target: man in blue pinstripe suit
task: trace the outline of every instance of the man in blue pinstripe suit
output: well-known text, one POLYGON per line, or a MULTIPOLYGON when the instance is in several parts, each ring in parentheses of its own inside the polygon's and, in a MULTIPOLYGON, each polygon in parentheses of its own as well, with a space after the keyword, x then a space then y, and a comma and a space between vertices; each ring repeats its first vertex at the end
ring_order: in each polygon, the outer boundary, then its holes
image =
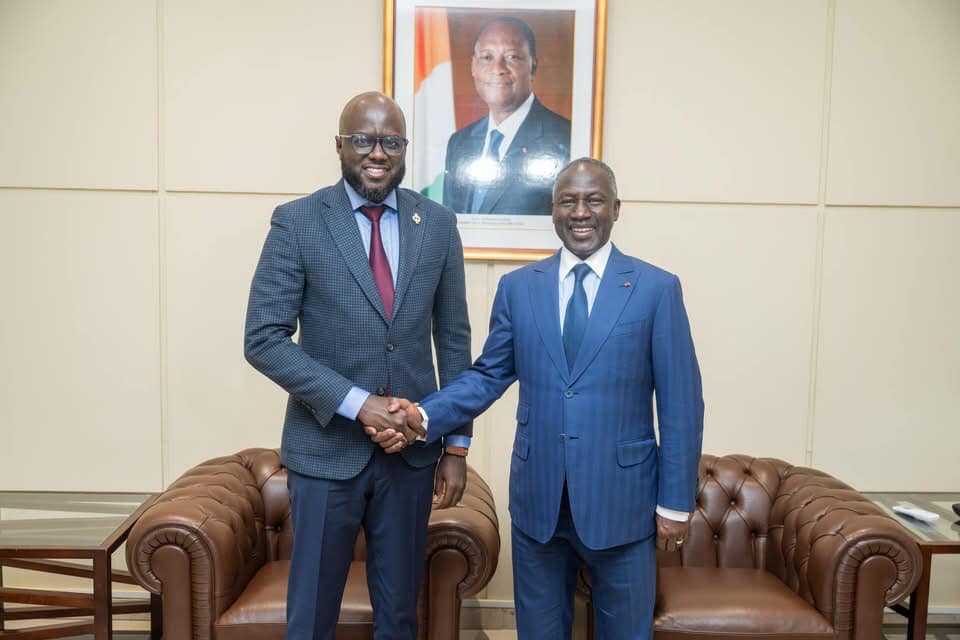
POLYGON ((376 640, 414 640, 417 634, 416 603, 423 568, 427 522, 435 489, 439 508, 458 502, 465 484, 465 453, 471 431, 468 420, 445 440, 450 455, 441 455, 440 440, 405 450, 402 455, 388 456, 365 435, 362 425, 403 430, 403 413, 388 414, 387 405, 390 394, 417 399, 438 389, 430 342, 435 343, 440 384, 446 384, 470 364, 470 335, 466 303, 462 249, 454 212, 399 186, 404 175, 405 118, 393 100, 379 93, 364 93, 352 99, 342 111, 336 143, 344 178, 339 183, 276 208, 251 287, 246 321, 245 354, 250 363, 289 393, 280 456, 287 468, 294 532, 287 605, 287 639, 332 640, 355 541, 362 525, 367 539, 367 582, 373 608, 376 640))
MULTIPOLYGON (((419 414, 404 402, 409 422, 427 424, 427 444, 485 410, 515 379, 521 382, 510 477, 514 582, 518 631, 521 640, 570 638, 577 568, 586 564, 591 576, 598 637, 604 640, 651 637, 655 589, 655 542, 666 551, 682 544, 688 514, 693 509, 702 436, 703 406, 699 368, 677 277, 643 261, 623 254, 609 240, 620 207, 613 172, 604 163, 586 157, 569 164, 558 176, 553 193, 553 221, 564 246, 557 255, 505 275, 499 283, 483 355, 451 384, 421 401, 419 414), (660 440, 658 447, 653 424, 654 394, 660 440)), ((372 436, 391 448, 388 434, 372 436)))

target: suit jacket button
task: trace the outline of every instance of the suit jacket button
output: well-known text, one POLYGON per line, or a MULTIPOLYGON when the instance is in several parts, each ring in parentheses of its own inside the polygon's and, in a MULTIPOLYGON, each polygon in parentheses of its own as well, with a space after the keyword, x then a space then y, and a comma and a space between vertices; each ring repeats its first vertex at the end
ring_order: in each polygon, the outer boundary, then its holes
POLYGON ((568 389, 564 393, 564 397, 567 398, 571 398, 574 396, 574 392, 573 391, 568 389))
POLYGON ((378 387, 376 390, 376 394, 379 396, 383 396, 386 395, 386 389, 383 387, 378 387))
POLYGON ((393 352, 395 349, 395 345, 392 343, 388 343, 386 346, 386 350, 389 352, 393 352))

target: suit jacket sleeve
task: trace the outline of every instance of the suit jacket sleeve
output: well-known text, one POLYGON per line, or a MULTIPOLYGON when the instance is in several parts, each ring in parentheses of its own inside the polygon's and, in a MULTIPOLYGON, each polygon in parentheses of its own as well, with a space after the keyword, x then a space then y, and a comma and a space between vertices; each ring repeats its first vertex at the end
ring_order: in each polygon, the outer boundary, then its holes
POLYGON ((427 444, 431 443, 466 421, 473 419, 487 409, 516 379, 512 322, 504 286, 501 279, 492 308, 489 334, 484 346, 483 353, 473 365, 462 373, 452 382, 422 401, 421 405, 429 417, 427 444))
POLYGON ((660 452, 658 504, 666 508, 687 512, 693 511, 697 480, 697 470, 701 451, 704 409, 700 373, 686 312, 684 307, 679 279, 673 276, 664 291, 654 316, 652 344, 653 373, 660 440, 660 452))
MULTIPOLYGON (((465 271, 462 245, 454 217, 444 269, 434 298, 433 311, 433 331, 436 350, 439 382, 441 388, 451 383, 455 377, 470 366, 471 356, 471 336, 465 290, 465 271)), ((458 424, 459 428, 455 430, 456 435, 472 436, 472 420, 468 418, 458 424)))
POLYGON ((306 281, 297 238, 282 206, 278 207, 272 216, 271 226, 254 275, 247 308, 244 351, 246 359, 257 369, 305 405, 321 425, 326 426, 353 385, 351 381, 308 355, 291 339, 297 328, 306 281))

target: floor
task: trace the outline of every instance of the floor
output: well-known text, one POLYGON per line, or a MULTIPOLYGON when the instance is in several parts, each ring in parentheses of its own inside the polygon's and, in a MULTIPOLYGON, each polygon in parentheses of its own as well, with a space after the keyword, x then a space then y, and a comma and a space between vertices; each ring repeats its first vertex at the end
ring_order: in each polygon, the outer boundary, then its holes
MULTIPOLYGON (((461 632, 459 640, 517 640, 516 630, 466 630, 461 632)), ((932 629, 928 628, 927 640, 960 640, 960 627, 937 627, 932 629)), ((899 625, 892 625, 884 627, 886 640, 906 640, 906 627, 899 625)))
MULTIPOLYGON (((465 630, 461 632, 459 640, 517 640, 516 630, 465 630)), ((936 626, 928 629, 927 640, 960 640, 960 627, 954 626, 936 626)), ((906 640, 906 629, 904 625, 888 625, 884 627, 885 632, 884 636, 886 640, 906 640)), ((117 640, 147 640, 149 634, 138 632, 116 632, 113 637, 117 640)), ((76 636, 82 640, 94 640, 92 635, 76 636)))

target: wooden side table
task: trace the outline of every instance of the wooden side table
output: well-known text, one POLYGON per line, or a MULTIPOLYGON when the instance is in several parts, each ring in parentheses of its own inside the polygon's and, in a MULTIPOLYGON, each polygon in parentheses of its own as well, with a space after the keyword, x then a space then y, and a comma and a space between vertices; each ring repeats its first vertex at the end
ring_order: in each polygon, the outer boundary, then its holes
POLYGON ((0 639, 42 640, 92 633, 96 640, 110 640, 112 636, 112 615, 149 612, 151 620, 151 637, 158 640, 162 632, 159 596, 114 602, 111 583, 137 584, 127 571, 111 570, 111 556, 126 539, 132 526, 153 499, 148 494, 55 492, 0 492, 0 639), (92 579, 92 593, 5 587, 3 583, 3 566, 35 571, 92 579), (87 621, 51 624, 15 630, 6 629, 6 622, 17 620, 42 620, 69 617, 93 618, 87 621), (5 608, 5 602, 29 605, 12 609, 5 608), (66 559, 85 559, 89 564, 63 562, 66 559))
POLYGON ((910 598, 909 606, 897 605, 892 608, 908 619, 908 640, 925 640, 927 622, 932 562, 932 556, 936 554, 960 554, 960 516, 953 512, 951 505, 960 502, 960 493, 940 492, 862 492, 866 496, 896 519, 917 538, 922 557, 922 566, 920 582, 910 598), (940 517, 936 522, 928 524, 895 513, 891 507, 902 502, 908 502, 925 510, 937 513, 940 517))

